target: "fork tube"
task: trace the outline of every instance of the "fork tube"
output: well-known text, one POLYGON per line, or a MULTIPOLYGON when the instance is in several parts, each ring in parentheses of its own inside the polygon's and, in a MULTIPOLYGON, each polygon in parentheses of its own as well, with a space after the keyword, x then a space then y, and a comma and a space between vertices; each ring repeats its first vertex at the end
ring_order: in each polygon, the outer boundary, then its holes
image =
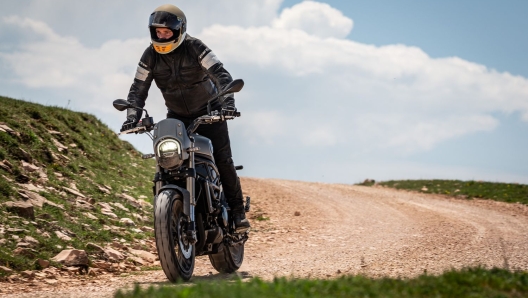
MULTIPOLYGON (((188 177, 186 178, 187 190, 189 191, 190 197, 190 218, 191 222, 195 222, 195 214, 194 210, 196 205, 195 196, 195 177, 188 177)), ((189 153, 189 169, 193 169, 195 168, 194 151, 192 150, 194 147, 194 142, 191 142, 191 149, 189 153)))

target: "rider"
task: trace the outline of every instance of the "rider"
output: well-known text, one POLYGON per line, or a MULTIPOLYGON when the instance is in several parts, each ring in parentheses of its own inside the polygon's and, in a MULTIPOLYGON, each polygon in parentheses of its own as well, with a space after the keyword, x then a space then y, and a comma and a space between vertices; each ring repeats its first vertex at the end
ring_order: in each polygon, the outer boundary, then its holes
MULTIPOLYGON (((167 118, 175 118, 181 120, 187 126, 197 117, 207 114, 207 101, 226 85, 232 81, 232 77, 225 69, 215 54, 200 40, 190 36, 186 32, 187 23, 185 15, 177 6, 166 4, 155 9, 149 19, 149 28, 152 42, 144 52, 139 62, 134 81, 130 89, 127 101, 143 109, 153 79, 161 91, 168 109, 167 118)), ((233 163, 227 123, 223 121, 217 123, 199 126, 196 132, 210 139, 214 149, 214 157, 220 176, 227 202, 231 208, 237 232, 246 230, 251 226, 245 216, 241 186, 233 163)), ((229 94, 212 102, 212 110, 219 110, 224 115, 235 115, 236 110, 233 94, 229 94)), ((142 110, 127 109, 127 118, 122 127, 121 131, 135 127, 142 115, 142 110)))

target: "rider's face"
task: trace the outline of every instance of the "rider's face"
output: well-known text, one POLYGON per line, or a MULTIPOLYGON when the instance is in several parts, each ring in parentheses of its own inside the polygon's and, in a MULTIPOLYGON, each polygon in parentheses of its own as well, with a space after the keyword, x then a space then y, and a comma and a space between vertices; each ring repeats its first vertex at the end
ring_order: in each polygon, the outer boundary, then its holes
POLYGON ((170 29, 166 28, 156 28, 156 33, 158 38, 161 39, 168 39, 172 37, 173 36, 173 32, 170 29))

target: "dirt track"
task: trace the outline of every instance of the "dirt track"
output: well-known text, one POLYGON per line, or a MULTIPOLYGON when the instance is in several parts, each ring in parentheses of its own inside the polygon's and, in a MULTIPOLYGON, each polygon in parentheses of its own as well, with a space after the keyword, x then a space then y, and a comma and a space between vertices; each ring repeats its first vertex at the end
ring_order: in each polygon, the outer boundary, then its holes
MULTIPOLYGON (((448 269, 471 266, 500 267, 515 270, 528 270, 528 206, 480 200, 467 200, 395 190, 386 188, 313 183, 279 180, 243 178, 242 183, 245 194, 252 196, 252 210, 249 214, 253 228, 246 249, 245 261, 238 274, 243 278, 258 276, 267 279, 277 276, 314 277, 328 278, 344 274, 365 274, 371 276, 411 277, 426 272, 434 275, 448 269)), ((20 288, 21 294, 4 296, 9 297, 54 297, 58 294, 62 297, 110 297, 116 289, 129 286, 136 282, 147 285, 164 283, 166 279, 162 271, 152 271, 144 274, 125 277, 115 277, 61 284, 52 288, 36 284, 20 288)), ((199 257, 192 281, 226 278, 230 276, 217 274, 209 264, 208 257, 199 257)))

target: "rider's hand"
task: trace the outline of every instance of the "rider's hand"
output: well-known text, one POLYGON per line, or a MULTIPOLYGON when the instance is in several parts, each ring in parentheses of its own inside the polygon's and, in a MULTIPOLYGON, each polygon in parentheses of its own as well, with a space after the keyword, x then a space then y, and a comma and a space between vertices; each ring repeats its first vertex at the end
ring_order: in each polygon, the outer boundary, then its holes
POLYGON ((221 111, 221 115, 224 116, 235 116, 237 111, 236 107, 232 106, 224 106, 226 107, 222 107, 221 111))
POLYGON ((225 98, 222 104, 221 113, 222 116, 230 116, 232 117, 236 115, 237 110, 234 103, 234 98, 231 96, 229 96, 225 98))
POLYGON ((123 124, 121 130, 121 132, 127 130, 134 128, 137 126, 138 121, 136 117, 131 115, 132 116, 128 116, 126 121, 123 124))

